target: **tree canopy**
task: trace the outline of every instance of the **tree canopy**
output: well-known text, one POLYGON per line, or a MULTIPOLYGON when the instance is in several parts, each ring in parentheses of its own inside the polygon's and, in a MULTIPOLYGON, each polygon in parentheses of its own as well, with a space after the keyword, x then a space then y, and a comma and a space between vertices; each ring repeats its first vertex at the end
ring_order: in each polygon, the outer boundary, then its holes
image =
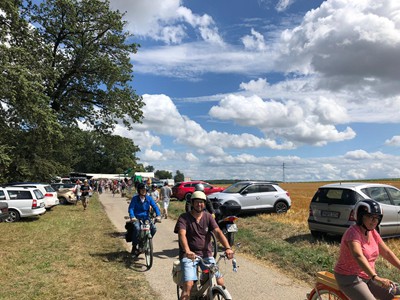
POLYGON ((91 0, 44 0, 38 4, 23 0, 2 0, 0 6, 0 181, 17 180, 45 180, 52 176, 82 168, 101 170, 113 173, 129 165, 137 166, 135 153, 139 150, 132 141, 121 137, 113 137, 109 134, 118 122, 129 128, 133 122, 141 122, 143 102, 141 97, 136 94, 132 87, 133 74, 129 56, 136 53, 139 45, 133 42, 133 37, 125 29, 122 12, 110 10, 109 1, 91 0), (83 126, 92 131, 92 134, 82 131, 83 126))

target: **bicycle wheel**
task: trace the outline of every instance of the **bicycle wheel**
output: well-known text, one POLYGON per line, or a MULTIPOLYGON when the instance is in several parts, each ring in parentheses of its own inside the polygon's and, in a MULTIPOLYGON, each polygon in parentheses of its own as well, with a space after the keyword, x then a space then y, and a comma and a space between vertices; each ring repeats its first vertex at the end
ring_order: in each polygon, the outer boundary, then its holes
POLYGON ((210 232, 211 236, 212 249, 213 253, 213 257, 215 258, 217 257, 218 249, 218 245, 216 237, 213 232, 210 232))
POLYGON ((153 247, 152 238, 147 238, 146 242, 145 253, 145 258, 147 269, 149 269, 152 267, 153 261, 153 247))
POLYGON ((219 290, 213 290, 212 295, 212 300, 221 300, 225 299, 226 300, 230 300, 230 298, 225 297, 225 295, 219 290))
POLYGON ((324 287, 323 289, 319 289, 318 292, 314 289, 312 291, 309 296, 308 300, 348 300, 348 298, 342 293, 341 292, 334 289, 332 289, 328 287, 324 287))

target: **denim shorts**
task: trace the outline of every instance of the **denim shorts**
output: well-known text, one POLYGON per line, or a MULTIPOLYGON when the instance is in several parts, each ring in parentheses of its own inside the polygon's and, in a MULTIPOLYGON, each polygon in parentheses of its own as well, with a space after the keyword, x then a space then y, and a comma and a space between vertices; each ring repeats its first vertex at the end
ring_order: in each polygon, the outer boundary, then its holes
MULTIPOLYGON (((197 268, 198 264, 199 266, 202 270, 206 269, 199 260, 192 261, 192 260, 185 257, 181 260, 181 268, 183 272, 183 274, 182 281, 185 282, 190 281, 194 281, 198 280, 197 273, 197 268)), ((214 257, 210 257, 202 259, 208 264, 213 263, 215 263, 215 261, 214 257)), ((222 274, 218 271, 215 275, 217 279, 218 278, 222 278, 222 274)))

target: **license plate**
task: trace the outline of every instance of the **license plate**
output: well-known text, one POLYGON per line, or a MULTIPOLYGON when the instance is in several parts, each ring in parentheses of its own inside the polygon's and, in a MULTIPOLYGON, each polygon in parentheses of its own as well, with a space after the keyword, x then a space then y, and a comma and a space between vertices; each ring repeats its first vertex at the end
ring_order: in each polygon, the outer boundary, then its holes
POLYGON ((226 227, 227 225, 226 229, 227 227, 227 232, 238 232, 238 229, 236 224, 227 224, 226 227))
POLYGON ((146 231, 150 230, 150 225, 142 225, 141 228, 141 230, 146 231))
POLYGON ((325 210, 321 211, 321 215, 322 217, 335 218, 339 218, 340 214, 339 212, 331 211, 323 211, 325 210))

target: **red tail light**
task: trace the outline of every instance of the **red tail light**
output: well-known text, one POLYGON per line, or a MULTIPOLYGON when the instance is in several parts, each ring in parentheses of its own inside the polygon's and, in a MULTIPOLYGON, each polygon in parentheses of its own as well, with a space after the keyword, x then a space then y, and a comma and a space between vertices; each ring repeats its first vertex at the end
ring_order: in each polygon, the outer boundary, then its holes
POLYGON ((53 197, 53 194, 49 193, 47 193, 43 196, 48 197, 53 197))
POLYGON ((289 198, 290 196, 289 192, 286 192, 286 194, 289 198))
POLYGON ((309 217, 313 217, 313 211, 311 207, 309 209, 309 217))
POLYGON ((234 222, 239 218, 235 216, 230 216, 225 218, 224 217, 223 221, 230 222, 234 222))
POLYGON ((32 204, 32 209, 35 208, 37 208, 37 200, 35 199, 33 199, 32 204))
POLYGON ((354 210, 351 210, 349 218, 349 221, 356 221, 354 214, 354 210))

